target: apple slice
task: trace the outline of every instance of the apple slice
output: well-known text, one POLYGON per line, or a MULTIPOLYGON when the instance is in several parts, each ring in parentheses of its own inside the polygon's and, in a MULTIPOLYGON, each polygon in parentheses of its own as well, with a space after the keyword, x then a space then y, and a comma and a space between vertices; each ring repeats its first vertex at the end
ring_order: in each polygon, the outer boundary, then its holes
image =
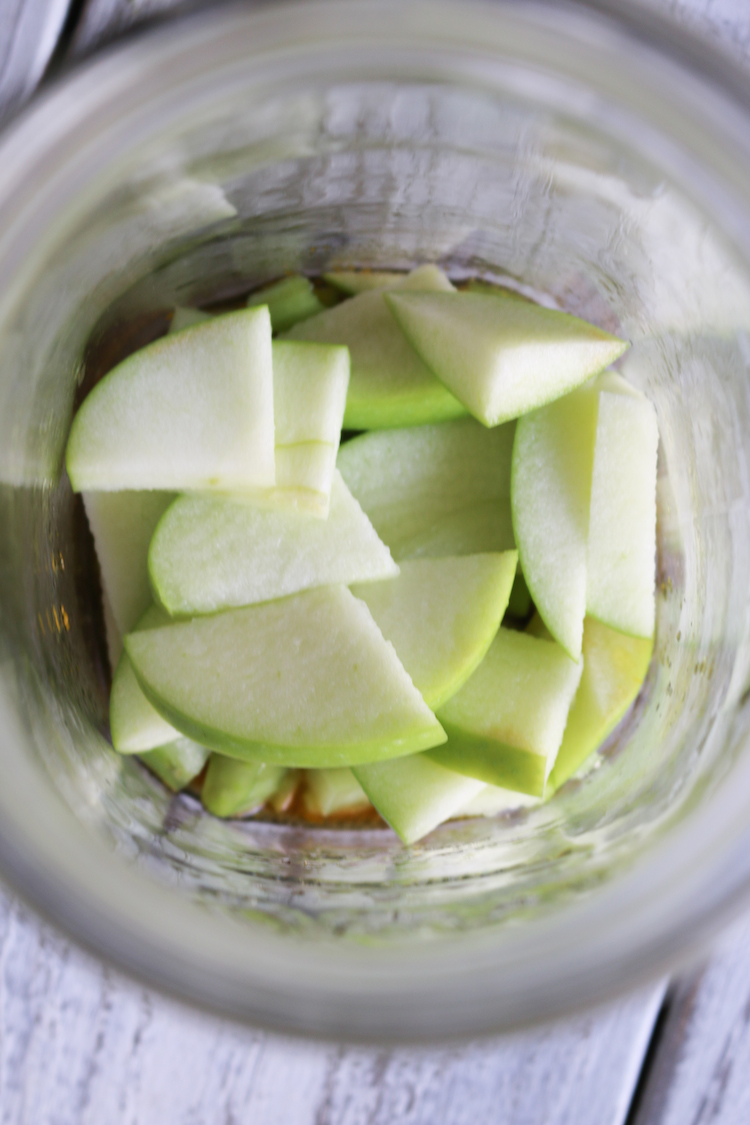
POLYGON ((201 792, 202 803, 209 812, 221 818, 241 816, 253 811, 266 802, 277 791, 287 772, 285 768, 260 762, 246 762, 213 753, 211 756, 201 792))
POLYGON ((490 282, 480 278, 471 278, 461 287, 461 291, 465 292, 478 293, 495 297, 506 298, 512 300, 524 301, 528 303, 536 304, 532 299, 517 291, 501 283, 490 282))
POLYGON ((247 307, 268 306, 273 333, 279 333, 286 331, 295 325, 322 311, 324 307, 316 295, 311 280, 303 275, 295 275, 283 279, 252 294, 247 301, 247 307))
POLYGON ((149 568, 154 592, 171 614, 199 614, 271 600, 317 586, 396 577, 398 568, 338 473, 334 479, 329 517, 324 521, 283 510, 263 509, 240 497, 185 495, 174 502, 158 525, 149 551, 149 568))
MULTIPOLYGON (((325 518, 328 514, 333 473, 343 420, 349 376, 349 350, 340 346, 274 340, 272 346, 274 398, 276 488, 254 494, 258 502, 273 507, 279 506, 306 510, 325 518)), ((210 318, 209 314, 188 308, 176 308, 169 331, 173 333, 210 318)))
POLYGON ((654 406, 644 397, 602 392, 599 401, 591 492, 588 540, 586 606, 587 612, 612 628, 647 639, 653 635, 655 615, 656 501, 658 430, 654 406))
POLYGON ((492 784, 540 796, 561 744, 569 710, 581 676, 582 663, 573 661, 557 643, 501 627, 485 658, 463 688, 439 710, 439 716, 448 736, 446 745, 430 753, 434 760, 447 767, 492 784))
POLYGON ((337 461, 340 473, 396 559, 421 555, 458 554, 511 549, 514 545, 510 515, 511 462, 515 424, 489 430, 472 419, 462 419, 445 423, 365 434, 348 442, 340 449, 337 461))
POLYGON ((490 817, 524 808, 533 807, 540 804, 540 799, 531 795, 492 785, 484 785, 482 789, 454 814, 455 817, 490 817))
POLYGON ((177 738, 175 741, 140 754, 139 758, 150 770, 156 774, 168 788, 175 792, 182 790, 201 772, 210 753, 207 749, 186 738, 177 738))
POLYGON ((273 341, 276 484, 271 500, 304 508, 324 517, 328 515, 331 490, 346 401, 350 365, 348 349, 340 346, 290 341, 273 341))
MULTIPOLYGON (((385 302, 383 290, 365 292, 295 326, 286 336, 291 339, 316 341, 348 346, 351 357, 351 374, 344 421, 345 428, 374 429, 415 425, 459 416, 466 413, 465 409, 427 368, 400 331, 385 302)), ((425 266, 404 277, 397 283, 400 288, 435 289, 452 289, 449 280, 434 266, 425 266)))
POLYGON ((66 454, 67 467, 74 490, 185 489, 243 489, 273 486, 275 480, 274 455, 273 384, 270 321, 267 309, 261 308, 226 314, 165 337, 131 355, 108 374, 87 397, 73 421, 66 454))
POLYGON ((343 421, 350 373, 349 350, 343 346, 282 340, 277 340, 272 345, 274 391, 275 439, 277 447, 310 442, 328 443, 338 448, 343 421))
POLYGON ((306 774, 306 782, 304 794, 304 804, 306 811, 316 816, 325 817, 343 813, 356 814, 370 807, 370 802, 350 768, 337 769, 308 770, 306 774))
POLYGON ((384 637, 394 645, 397 655, 430 708, 437 709, 455 694, 480 664, 496 634, 506 608, 516 570, 517 556, 515 550, 501 554, 482 554, 459 557, 417 559, 401 563, 399 576, 387 581, 352 586, 352 592, 365 602, 384 637))
POLYGON ((423 753, 408 757, 358 766, 352 770, 372 804, 405 844, 411 844, 420 839, 453 815, 484 787, 483 782, 457 773, 439 764, 423 753))
POLYGON ((284 774, 276 790, 270 797, 267 802, 272 810, 277 813, 285 813, 289 811, 294 803, 304 774, 302 770, 294 769, 287 769, 284 774))
POLYGON ((321 515, 326 519, 330 508, 330 496, 336 467, 337 447, 329 443, 317 442, 308 442, 285 446, 277 446, 275 451, 277 484, 267 497, 259 497, 259 502, 266 506, 298 507, 321 515), (311 493, 307 498, 301 493, 311 493))
POLYGON ((489 427, 518 417, 566 394, 608 366, 626 350, 627 343, 573 316, 517 299, 474 292, 434 293, 388 292, 384 298, 406 336, 427 366, 471 413, 489 427))
POLYGON ((334 767, 410 754, 444 742, 444 731, 415 688, 389 644, 384 641, 367 608, 343 586, 329 586, 260 605, 129 634, 124 643, 144 692, 165 718, 186 735, 228 756, 294 767, 334 767))
POLYGON ((214 318, 214 314, 201 310, 190 307, 178 306, 174 310, 168 331, 168 334, 172 335, 180 332, 185 329, 212 319, 214 318))
MULTIPOLYGON (((113 677, 110 699, 110 728, 114 749, 123 754, 141 753, 174 741, 180 737, 180 733, 155 710, 142 691, 127 653, 122 652, 113 677)), ((151 606, 142 617, 135 628, 142 630, 167 625, 170 621, 169 615, 159 606, 151 606)))
POLYGON ((103 590, 119 633, 123 636, 134 627, 153 602, 148 575, 148 548, 155 528, 169 505, 175 498, 175 493, 159 491, 124 491, 120 492, 85 492, 82 497, 100 568, 103 590))
POLYGON ((575 661, 580 655, 586 603, 588 529, 598 396, 594 387, 582 388, 519 420, 514 444, 511 499, 514 529, 523 574, 533 601, 551 633, 575 661))
MULTIPOLYGON (((331 444, 338 448, 346 400, 350 366, 348 349, 342 346, 291 341, 273 340, 272 346, 275 446, 287 446, 299 443, 321 442, 331 444)), ((174 334, 194 325, 212 319, 211 315, 200 310, 177 307, 174 312, 169 332, 174 334)))
POLYGON ((337 270, 325 272, 322 276, 324 280, 349 297, 371 290, 392 287, 402 281, 406 275, 399 271, 381 271, 365 269, 361 270, 337 270))
POLYGON ((647 673, 653 650, 653 639, 628 636, 609 628, 588 616, 584 625, 583 648, 583 671, 576 695, 570 710, 560 750, 547 782, 545 796, 550 796, 575 773, 616 727, 638 694, 647 673))

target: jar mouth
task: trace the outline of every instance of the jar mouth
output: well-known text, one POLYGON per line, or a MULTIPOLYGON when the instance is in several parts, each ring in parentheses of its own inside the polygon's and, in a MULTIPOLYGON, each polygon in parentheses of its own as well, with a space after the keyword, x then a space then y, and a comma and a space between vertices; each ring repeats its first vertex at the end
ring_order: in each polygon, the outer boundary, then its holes
POLYGON ((0 758, 7 782, 0 790, 0 869, 19 893, 80 943, 151 985, 221 1013, 278 1030, 376 1040, 450 1038, 496 1031, 570 1013, 664 972, 740 908, 750 888, 750 756, 745 752, 750 621, 746 584, 750 555, 750 418, 744 397, 750 302, 748 91, 732 67, 640 11, 600 4, 370 3, 348 0, 223 10, 150 31, 82 67, 25 111, 0 139, 0 478, 0 712, 0 758), (106 684, 91 628, 90 569, 61 459, 72 411, 95 361, 125 329, 137 335, 179 303, 201 303, 295 269, 317 274, 333 265, 405 268, 436 259, 455 275, 505 276, 557 305, 625 334, 634 344, 627 374, 655 399, 661 431, 657 656, 642 699, 587 778, 569 783, 551 804, 497 819, 452 822, 412 849, 403 849, 388 832, 213 821, 185 796, 171 799, 136 765, 106 748, 106 684))

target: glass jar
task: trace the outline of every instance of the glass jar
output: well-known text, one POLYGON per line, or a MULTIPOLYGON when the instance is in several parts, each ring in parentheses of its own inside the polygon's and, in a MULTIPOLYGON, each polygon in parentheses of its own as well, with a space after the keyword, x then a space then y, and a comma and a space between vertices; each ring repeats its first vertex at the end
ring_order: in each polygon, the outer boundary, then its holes
POLYGON ((349 1, 221 10, 157 29, 97 58, 38 99, 0 138, 0 866, 18 892, 86 946, 150 984, 226 1014, 284 1030, 378 1040, 471 1035, 567 1013, 664 971, 702 942, 745 899, 750 883, 750 754, 747 747, 750 559, 750 94, 730 64, 623 5, 349 1), (500 279, 630 339, 623 371, 655 401, 660 424, 657 642, 652 668, 638 705, 589 769, 544 806, 447 824, 408 849, 389 831, 214 820, 188 795, 173 797, 133 759, 118 757, 107 742, 107 687, 95 574, 80 507, 61 468, 72 413, 93 378, 122 355, 164 331, 172 306, 228 298, 291 269, 313 274, 338 267, 404 268, 436 260, 454 275, 500 279))

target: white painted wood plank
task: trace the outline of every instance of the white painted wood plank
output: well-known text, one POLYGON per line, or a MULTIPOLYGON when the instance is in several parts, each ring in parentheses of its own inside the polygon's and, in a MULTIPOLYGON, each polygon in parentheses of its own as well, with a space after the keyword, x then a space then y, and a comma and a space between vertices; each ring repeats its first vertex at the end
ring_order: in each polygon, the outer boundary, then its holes
POLYGON ((71 44, 71 54, 78 56, 91 53, 95 48, 147 20, 167 16, 176 12, 198 6, 210 6, 198 0, 86 0, 83 7, 71 44))
POLYGON ((635 1118, 636 1125, 741 1125, 750 1121, 750 917, 738 923, 725 935, 707 964, 678 980, 673 987, 653 1063, 644 1085, 642 1100, 635 1118))
POLYGON ((310 1044, 264 1035, 195 1013, 122 980, 70 946, 9 899, 0 899, 0 1108, 3 1125, 95 1125, 123 1123, 142 1125, 240 1125, 441 1125, 622 1125, 662 992, 654 988, 595 1014, 507 1039, 441 1049, 383 1050, 310 1044))
POLYGON ((0 112, 5 113, 14 108, 32 92, 40 80, 56 46, 68 12, 69 0, 0 0, 0 112))

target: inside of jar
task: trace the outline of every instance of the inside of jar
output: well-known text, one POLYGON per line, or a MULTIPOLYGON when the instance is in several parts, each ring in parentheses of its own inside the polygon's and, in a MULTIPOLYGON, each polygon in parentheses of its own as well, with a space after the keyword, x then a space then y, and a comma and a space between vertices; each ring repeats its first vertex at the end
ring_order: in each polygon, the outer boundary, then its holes
POLYGON ((513 92, 421 82, 360 80, 266 93, 265 101, 217 103, 199 124, 187 123, 128 157, 129 171, 97 184, 98 197, 36 264, 3 327, 4 382, 0 397, 0 501, 9 534, 0 546, 5 640, 37 753, 53 785, 92 834, 190 896, 243 917, 263 916, 284 931, 400 942, 534 916, 591 891, 623 869, 693 808, 731 768, 748 672, 747 576, 750 551, 745 447, 750 427, 748 386, 750 277, 707 217, 656 164, 598 128, 513 92), (457 280, 476 275, 513 284, 537 299, 595 322, 633 342, 621 369, 656 405, 660 427, 656 648, 646 684, 632 711, 585 770, 544 805, 448 823, 408 849, 385 826, 314 826, 291 818, 223 822, 205 813, 191 794, 172 795, 133 758, 118 756, 108 743, 108 673, 96 568, 82 508, 60 466, 72 413, 90 385, 124 355, 166 331, 173 307, 227 301, 290 271, 316 276, 332 268, 406 269, 433 260, 457 280))

